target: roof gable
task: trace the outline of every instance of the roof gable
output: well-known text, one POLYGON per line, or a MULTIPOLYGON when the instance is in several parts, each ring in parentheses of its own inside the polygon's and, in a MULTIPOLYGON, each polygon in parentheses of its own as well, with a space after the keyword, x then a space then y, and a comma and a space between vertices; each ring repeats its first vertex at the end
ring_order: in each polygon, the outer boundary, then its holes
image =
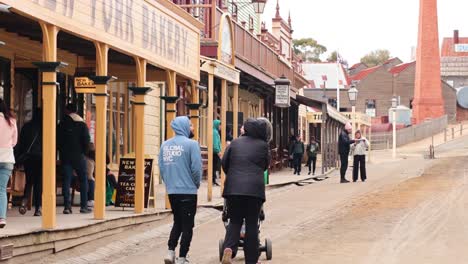
POLYGON ((370 67, 372 68, 365 69, 354 75, 350 77, 350 80, 353 81, 360 81, 366 78, 371 74, 375 72, 382 67, 380 66, 376 66, 374 67, 370 67))
MULTIPOLYGON (((444 38, 442 45, 441 53, 441 57, 468 57, 468 52, 455 52, 455 48, 454 39, 452 38, 444 38)), ((465 38, 459 38, 459 44, 468 44, 468 37, 463 37, 465 38)))
POLYGON ((399 74, 412 66, 416 64, 416 62, 414 61, 412 62, 399 64, 399 65, 393 67, 388 71, 392 74, 395 75, 399 74))

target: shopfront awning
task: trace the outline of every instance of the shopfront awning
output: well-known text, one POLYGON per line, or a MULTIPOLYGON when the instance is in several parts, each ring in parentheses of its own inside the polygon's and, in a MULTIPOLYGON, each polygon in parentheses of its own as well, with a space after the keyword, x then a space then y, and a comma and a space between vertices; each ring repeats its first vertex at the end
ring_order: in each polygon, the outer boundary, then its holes
POLYGON ((322 109, 322 105, 326 102, 320 101, 296 94, 294 100, 300 104, 314 108, 318 109, 322 109))

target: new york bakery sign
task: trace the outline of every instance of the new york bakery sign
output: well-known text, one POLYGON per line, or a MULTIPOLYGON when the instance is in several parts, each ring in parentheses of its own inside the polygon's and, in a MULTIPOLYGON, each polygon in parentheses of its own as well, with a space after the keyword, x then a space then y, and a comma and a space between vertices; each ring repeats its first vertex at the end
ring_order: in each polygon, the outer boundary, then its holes
POLYGON ((199 80, 199 74, 200 34, 198 29, 187 21, 175 14, 165 6, 157 2, 162 0, 2 0, 2 2, 23 13, 54 25, 90 40, 96 40, 108 44, 113 48, 131 55, 136 55, 146 59, 151 63, 180 73, 195 80, 199 80))

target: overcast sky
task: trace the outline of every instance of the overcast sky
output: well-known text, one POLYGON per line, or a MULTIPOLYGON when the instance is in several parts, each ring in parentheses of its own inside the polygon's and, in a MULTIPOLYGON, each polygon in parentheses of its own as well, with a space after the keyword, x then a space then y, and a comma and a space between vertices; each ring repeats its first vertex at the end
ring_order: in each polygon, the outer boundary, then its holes
MULTIPOLYGON (((299 0, 280 0, 281 15, 287 20, 288 12, 291 11, 294 33, 293 38, 304 38, 311 37, 327 47, 329 51, 338 50, 350 65, 359 61, 361 57, 370 51, 377 49, 389 49, 392 56, 400 57, 404 61, 410 60, 411 52, 411 47, 416 46, 418 24, 419 0, 299 0)), ((453 29, 459 29, 461 37, 468 36, 468 22, 466 13, 468 9, 468 0, 439 0, 439 32, 440 38, 453 36, 453 29)), ((271 25, 271 19, 275 14, 277 0, 269 0, 262 19, 267 22, 268 29, 271 25)))

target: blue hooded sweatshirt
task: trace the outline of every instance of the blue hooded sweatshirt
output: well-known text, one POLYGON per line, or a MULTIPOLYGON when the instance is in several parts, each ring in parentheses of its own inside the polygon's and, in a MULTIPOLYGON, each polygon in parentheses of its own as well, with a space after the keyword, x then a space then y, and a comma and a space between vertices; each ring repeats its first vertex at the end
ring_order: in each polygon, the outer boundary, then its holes
POLYGON ((173 120, 171 124, 172 129, 175 131, 176 136, 166 141, 162 144, 159 156, 159 164, 160 172, 168 194, 196 194, 200 184, 202 173, 202 164, 201 153, 199 145, 196 141, 189 139, 190 131, 190 120, 185 116, 180 116, 173 120))

